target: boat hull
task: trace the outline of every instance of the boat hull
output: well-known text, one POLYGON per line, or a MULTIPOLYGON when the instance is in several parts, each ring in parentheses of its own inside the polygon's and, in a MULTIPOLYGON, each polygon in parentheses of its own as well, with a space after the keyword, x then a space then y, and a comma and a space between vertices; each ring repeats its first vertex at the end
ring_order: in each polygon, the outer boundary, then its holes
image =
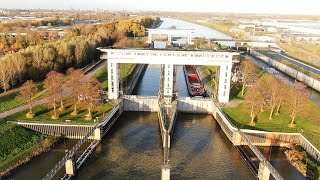
POLYGON ((199 76, 194 66, 192 65, 184 65, 183 68, 185 77, 188 90, 188 92, 190 95, 191 96, 197 96, 204 97, 206 93, 205 94, 205 90, 202 84, 201 83, 199 76))

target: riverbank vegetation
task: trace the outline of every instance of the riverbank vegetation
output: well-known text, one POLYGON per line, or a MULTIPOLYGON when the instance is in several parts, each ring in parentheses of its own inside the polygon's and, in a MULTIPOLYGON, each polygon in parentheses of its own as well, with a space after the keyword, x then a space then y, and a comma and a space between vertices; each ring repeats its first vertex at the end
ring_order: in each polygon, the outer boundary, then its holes
POLYGON ((41 134, 12 123, 8 123, 7 121, 2 119, 0 122, 0 177, 5 175, 9 173, 13 169, 18 166, 30 160, 34 156, 39 154, 44 151, 48 150, 56 140, 55 138, 52 138, 46 135, 41 134))
POLYGON ((285 151, 285 154, 287 158, 291 164, 292 165, 297 168, 300 173, 304 175, 307 179, 318 180, 320 180, 320 164, 319 164, 311 157, 310 157, 304 149, 304 148, 299 145, 294 145, 289 148, 289 149, 285 151))

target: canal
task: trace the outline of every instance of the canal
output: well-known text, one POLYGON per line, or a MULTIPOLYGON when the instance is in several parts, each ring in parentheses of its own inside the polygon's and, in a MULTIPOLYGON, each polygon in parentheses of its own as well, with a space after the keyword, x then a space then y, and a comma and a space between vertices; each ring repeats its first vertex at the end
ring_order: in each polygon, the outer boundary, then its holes
MULTIPOLYGON (((134 112, 124 112, 117 121, 94 152, 77 173, 76 179, 161 179, 161 167, 163 160, 162 146, 157 114, 156 113, 134 112)), ((177 119, 172 139, 170 154, 171 175, 172 179, 255 179, 231 143, 211 115, 189 114, 179 113, 177 119)), ((61 143, 50 151, 35 158, 30 162, 14 171, 12 176, 7 179, 41 179, 63 156, 66 149, 70 149, 75 141, 68 140, 61 143)), ((135 95, 154 96, 158 94, 159 88, 160 66, 156 65, 149 65, 143 75, 134 91, 135 95)), ((177 66, 177 72, 179 96, 188 96, 186 85, 183 73, 182 66, 177 66)), ((280 153, 281 161, 273 161, 275 165, 279 165, 281 170, 280 174, 291 179, 302 179, 289 176, 292 171, 286 171, 287 167, 292 167, 284 158, 283 153, 280 153)), ((166 18, 160 28, 171 25, 175 25, 179 28, 196 28, 192 26, 180 26, 180 24, 192 24, 184 21, 169 19, 166 18)), ((204 28, 203 33, 210 30, 210 34, 216 33, 218 38, 220 33, 202 26, 199 26, 204 28)), ((64 169, 58 174, 62 175, 64 169)))

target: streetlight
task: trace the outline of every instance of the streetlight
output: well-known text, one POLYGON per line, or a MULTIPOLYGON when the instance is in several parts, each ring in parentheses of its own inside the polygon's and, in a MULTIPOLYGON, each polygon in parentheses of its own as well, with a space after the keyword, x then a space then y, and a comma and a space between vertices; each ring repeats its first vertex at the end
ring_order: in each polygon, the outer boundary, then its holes
POLYGON ((94 120, 94 123, 95 125, 98 120, 98 118, 97 116, 94 120))

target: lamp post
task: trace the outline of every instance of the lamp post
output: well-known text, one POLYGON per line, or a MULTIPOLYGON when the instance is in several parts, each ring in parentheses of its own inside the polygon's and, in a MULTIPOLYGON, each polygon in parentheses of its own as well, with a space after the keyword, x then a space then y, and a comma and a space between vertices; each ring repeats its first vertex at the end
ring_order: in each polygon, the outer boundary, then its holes
POLYGON ((94 123, 95 125, 98 120, 98 118, 97 116, 94 120, 94 123))

